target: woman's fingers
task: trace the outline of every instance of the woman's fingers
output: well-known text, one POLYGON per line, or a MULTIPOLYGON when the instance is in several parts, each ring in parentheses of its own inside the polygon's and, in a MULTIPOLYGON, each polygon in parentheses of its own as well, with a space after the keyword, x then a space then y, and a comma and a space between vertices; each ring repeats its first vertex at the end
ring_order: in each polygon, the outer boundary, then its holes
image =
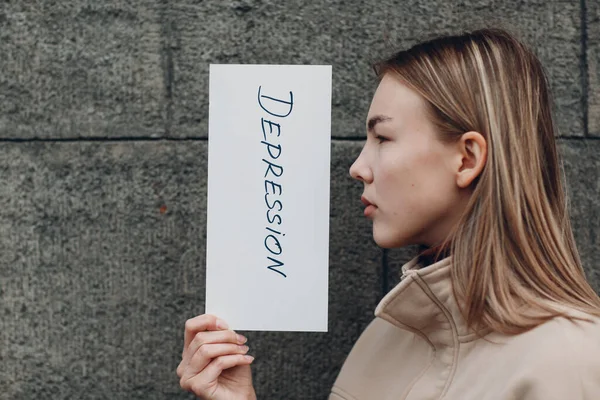
POLYGON ((227 376, 221 377, 222 371, 233 367, 251 364, 254 358, 246 355, 248 347, 244 345, 247 340, 244 336, 230 330, 226 323, 213 315, 204 314, 187 320, 185 324, 184 347, 181 361, 177 369, 181 387, 203 398, 212 398, 218 390, 220 397, 230 398, 230 394, 234 392, 240 394, 253 392, 251 381, 251 374, 249 366, 228 371, 227 376))
POLYGON ((183 360, 186 364, 189 360, 197 351, 202 346, 206 344, 219 343, 224 343, 243 344, 248 340, 242 335, 240 335, 230 330, 223 331, 212 331, 198 332, 184 351, 182 357, 183 360))
POLYGON ((186 373, 194 375, 203 370, 212 360, 222 356, 235 355, 239 354, 243 355, 248 352, 248 346, 242 345, 217 343, 219 344, 204 344, 194 353, 189 361, 186 373))
POLYGON ((207 374, 206 375, 206 379, 209 381, 215 380, 222 372, 223 370, 231 368, 240 365, 247 365, 251 363, 254 359, 254 357, 247 355, 240 355, 226 355, 218 357, 212 360, 204 370, 203 373, 207 374))
POLYGON ((186 322, 185 338, 186 342, 182 356, 182 360, 177 369, 178 376, 183 379, 184 374, 187 376, 196 374, 200 372, 210 363, 213 358, 220 356, 241 353, 243 348, 241 346, 248 340, 243 336, 231 330, 206 330, 221 327, 221 320, 214 316, 205 314, 191 319, 186 322), (220 344, 225 345, 215 347, 214 344, 220 344))
POLYGON ((225 321, 222 320, 213 315, 208 314, 204 314, 187 320, 185 324, 184 343, 184 349, 188 347, 190 343, 198 332, 207 331, 215 331, 228 329, 228 326, 225 321))
POLYGON ((251 364, 254 359, 252 356, 241 354, 230 354, 217 357, 211 360, 205 368, 200 373, 194 374, 190 374, 180 375, 180 386, 184 389, 192 392, 198 395, 200 393, 205 393, 210 387, 214 387, 215 380, 217 381, 223 370, 238 366, 251 364))
POLYGON ((187 386, 195 388, 195 391, 204 391, 207 387, 212 385, 219 377, 224 370, 238 366, 251 364, 254 359, 252 356, 240 354, 233 355, 225 355, 214 358, 202 371, 194 377, 183 383, 182 386, 187 386))
POLYGON ((211 331, 201 332, 197 333, 193 339, 190 343, 188 347, 188 353, 195 353, 197 349, 204 344, 219 343, 225 343, 244 344, 247 340, 244 336, 230 330, 226 330, 224 331, 211 331))

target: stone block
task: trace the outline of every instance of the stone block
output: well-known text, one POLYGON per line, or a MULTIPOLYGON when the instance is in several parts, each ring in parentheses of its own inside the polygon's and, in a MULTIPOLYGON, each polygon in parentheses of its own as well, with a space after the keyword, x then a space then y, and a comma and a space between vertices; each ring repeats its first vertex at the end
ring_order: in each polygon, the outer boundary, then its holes
POLYGON ((559 150, 564 162, 568 194, 570 201, 571 222, 575 238, 588 279, 596 291, 600 294, 600 167, 600 141, 591 139, 564 139, 559 141, 559 150))
POLYGON ((183 326, 186 317, 203 311, 206 186, 206 143, 123 142, 103 143, 61 142, 33 143, 5 143, 0 154, 0 198, 4 204, 0 217, 0 285, 2 317, 0 343, 3 372, 0 376, 1 399, 121 399, 180 398, 175 371, 181 351, 183 326))
POLYGON ((582 136, 584 132, 580 60, 581 46, 580 2, 554 1, 526 1, 471 0, 458 3, 439 0, 427 2, 412 0, 399 4, 389 1, 304 2, 264 2, 253 0, 225 2, 208 0, 199 5, 191 0, 180 0, 173 3, 168 12, 168 36, 173 59, 173 136, 206 136, 208 127, 208 64, 230 63, 321 64, 333 65, 332 128, 334 137, 359 137, 365 134, 364 122, 376 82, 370 64, 390 52, 390 48, 405 48, 435 33, 451 33, 463 28, 476 28, 486 26, 501 26, 513 31, 537 51, 548 72, 557 107, 557 118, 560 134, 567 136, 582 136))
POLYGON ((159 2, 146 0, 99 2, 92 0, 51 2, 5 2, 0 9, 0 125, 0 138, 34 138, 119 137, 160 136, 165 134, 167 115, 167 95, 163 51, 161 13, 159 2))
MULTIPOLYGON (((514 31, 536 49, 548 71, 557 106, 557 121, 562 136, 581 136, 584 132, 580 61, 581 43, 580 3, 563 1, 541 2, 470 1, 459 4, 440 0, 427 3, 411 0, 401 6, 388 2, 309 3, 301 1, 274 3, 253 0, 229 2, 180 0, 166 4, 148 0, 100 5, 90 0, 79 0, 75 2, 46 4, 35 7, 28 3, 8 3, 0 14, 0 100, 0 136, 7 138, 176 136, 181 137, 206 137, 208 126, 208 65, 212 63, 332 64, 333 68, 332 126, 334 137, 355 137, 364 135, 364 121, 376 83, 370 64, 393 48, 404 48, 435 33, 451 33, 459 29, 486 26, 503 26, 514 31)), ((594 67, 595 41, 593 34, 596 24, 591 20, 589 66, 594 67)), ((593 15, 595 5, 590 5, 589 15, 593 15)), ((590 105, 597 104, 592 92, 590 105)))
MULTIPOLYGON (((177 399, 190 398, 180 389, 175 370, 180 360, 185 320, 204 312, 207 141, 145 142, 103 142, 5 143, 0 152, 0 271, 0 355, 2 366, 0 375, 1 399, 177 399)), ((348 168, 360 150, 360 142, 335 142, 332 147, 331 187, 329 333, 246 332, 251 352, 256 358, 253 369, 257 391, 261 399, 310 399, 325 398, 350 348, 371 318, 381 294, 381 252, 372 241, 370 223, 361 215, 361 185, 348 177, 348 168)))
POLYGON ((592 136, 600 137, 600 5, 598 1, 593 0, 585 1, 586 13, 585 11, 586 25, 587 51, 586 55, 587 65, 587 74, 588 88, 587 86, 588 108, 587 112, 588 122, 588 133, 592 136))

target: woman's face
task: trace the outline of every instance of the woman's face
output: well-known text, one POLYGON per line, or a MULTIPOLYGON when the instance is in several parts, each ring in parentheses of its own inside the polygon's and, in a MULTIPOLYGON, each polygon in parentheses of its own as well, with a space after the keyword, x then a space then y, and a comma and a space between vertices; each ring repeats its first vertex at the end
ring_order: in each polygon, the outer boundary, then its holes
POLYGON ((373 238, 379 246, 386 248, 400 247, 413 244, 432 246, 443 240, 457 220, 467 200, 455 180, 462 160, 456 145, 443 143, 437 139, 435 128, 426 113, 425 100, 415 92, 402 84, 396 77, 386 73, 382 79, 373 98, 367 118, 367 139, 362 151, 350 169, 351 176, 364 184, 363 201, 373 204, 365 208, 365 215, 373 220, 373 238))

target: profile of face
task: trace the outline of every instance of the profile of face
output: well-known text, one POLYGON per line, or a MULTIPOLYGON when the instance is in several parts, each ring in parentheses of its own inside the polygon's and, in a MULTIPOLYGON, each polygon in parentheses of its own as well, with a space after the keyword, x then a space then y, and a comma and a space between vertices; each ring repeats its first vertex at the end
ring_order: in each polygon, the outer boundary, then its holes
POLYGON ((381 247, 390 248, 419 244, 431 247, 444 240, 458 220, 472 193, 471 182, 482 170, 486 155, 485 139, 478 132, 466 132, 457 142, 448 144, 440 141, 430 117, 426 111, 426 101, 417 93, 403 84, 396 76, 387 73, 382 78, 373 98, 367 117, 367 139, 359 156, 350 168, 350 175, 364 184, 363 201, 366 206, 365 215, 373 220, 373 234, 375 242, 381 247))

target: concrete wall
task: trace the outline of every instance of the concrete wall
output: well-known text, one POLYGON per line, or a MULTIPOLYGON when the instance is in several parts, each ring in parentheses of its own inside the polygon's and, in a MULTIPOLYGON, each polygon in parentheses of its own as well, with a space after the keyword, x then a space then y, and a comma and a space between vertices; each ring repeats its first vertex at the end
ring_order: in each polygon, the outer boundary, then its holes
POLYGON ((398 267, 410 257, 412 249, 384 252, 372 243, 370 223, 361 216, 359 198, 362 188, 348 177, 347 170, 362 146, 364 119, 376 83, 368 64, 392 46, 405 47, 430 34, 489 25, 507 27, 535 48, 548 71, 557 105, 560 150, 563 155, 572 202, 574 228, 581 254, 594 287, 600 291, 599 209, 600 199, 600 3, 596 0, 566 1, 422 0, 303 1, 81 0, 17 0, 0 2, 0 389, 0 399, 178 399, 191 398, 180 390, 175 372, 181 352, 184 320, 203 311, 205 245, 208 90, 209 63, 288 63, 333 65, 333 114, 329 333, 248 333, 256 388, 260 399, 324 399, 349 349, 369 320, 378 301, 397 281, 398 267))

